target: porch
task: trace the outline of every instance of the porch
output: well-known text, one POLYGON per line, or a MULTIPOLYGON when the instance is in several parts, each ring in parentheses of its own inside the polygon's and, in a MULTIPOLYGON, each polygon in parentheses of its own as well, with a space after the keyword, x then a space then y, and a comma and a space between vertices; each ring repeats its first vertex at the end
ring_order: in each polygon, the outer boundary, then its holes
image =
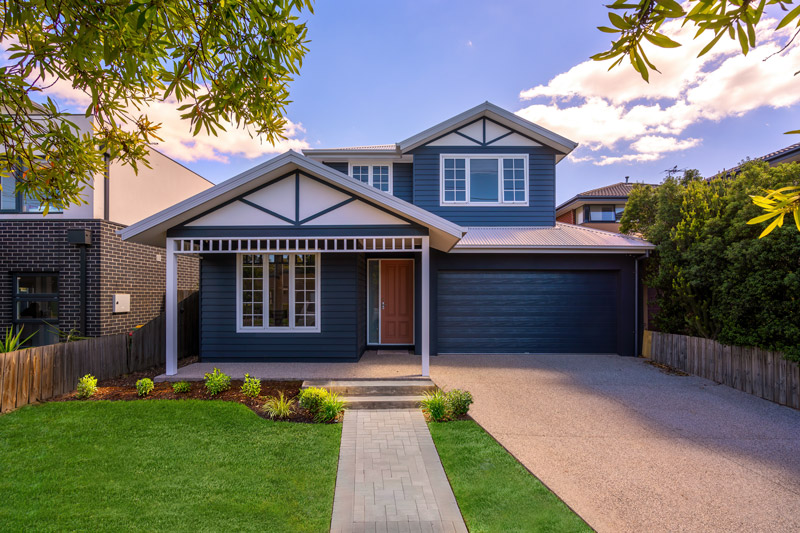
POLYGON ((248 362, 194 363, 178 368, 174 374, 167 373, 156 377, 155 382, 198 381, 203 380, 205 373, 210 372, 216 367, 236 380, 243 380, 245 372, 264 380, 291 381, 322 379, 352 380, 363 379, 394 379, 423 377, 420 371, 420 356, 404 351, 367 350, 358 362, 248 362))

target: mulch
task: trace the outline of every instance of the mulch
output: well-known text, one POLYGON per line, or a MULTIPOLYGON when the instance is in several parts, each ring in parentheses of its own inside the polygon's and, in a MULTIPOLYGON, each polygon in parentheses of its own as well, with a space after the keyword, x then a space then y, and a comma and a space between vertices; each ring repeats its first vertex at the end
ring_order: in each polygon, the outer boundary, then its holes
POLYGON ((647 360, 646 363, 657 368, 663 372, 670 375, 683 376, 689 376, 690 374, 680 370, 667 365, 650 360, 647 360))
MULTIPOLYGON (((75 401, 97 401, 101 400, 114 401, 180 400, 187 399, 228 401, 244 404, 262 418, 271 419, 263 407, 267 399, 278 395, 282 392, 286 398, 295 398, 299 392, 302 385, 302 381, 262 381, 261 395, 256 398, 247 397, 241 392, 242 380, 232 380, 230 389, 213 396, 208 393, 203 382, 190 382, 191 390, 186 393, 175 393, 172 388, 172 383, 156 383, 152 392, 146 397, 139 397, 135 385, 136 381, 143 378, 151 378, 164 373, 164 367, 160 366, 110 379, 99 381, 94 395, 87 399, 78 399, 73 392, 49 400, 58 402, 75 401)), ((295 402, 290 417, 285 421, 305 423, 313 423, 313 416, 295 402)), ((193 360, 183 360, 179 366, 193 362, 193 360)))

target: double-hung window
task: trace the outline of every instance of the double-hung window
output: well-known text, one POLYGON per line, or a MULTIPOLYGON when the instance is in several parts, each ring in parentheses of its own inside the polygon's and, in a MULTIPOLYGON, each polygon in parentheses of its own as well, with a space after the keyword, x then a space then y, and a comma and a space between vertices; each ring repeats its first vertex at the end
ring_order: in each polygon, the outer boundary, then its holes
POLYGON ((320 325, 320 254, 239 254, 237 283, 238 295, 237 329, 241 332, 318 332, 320 325))
POLYGON ((441 204, 492 205, 528 205, 528 159, 526 155, 442 155, 440 161, 441 175, 440 173, 441 204))
POLYGON ((379 162, 351 162, 349 165, 351 177, 376 188, 382 191, 392 193, 392 167, 391 163, 379 162))

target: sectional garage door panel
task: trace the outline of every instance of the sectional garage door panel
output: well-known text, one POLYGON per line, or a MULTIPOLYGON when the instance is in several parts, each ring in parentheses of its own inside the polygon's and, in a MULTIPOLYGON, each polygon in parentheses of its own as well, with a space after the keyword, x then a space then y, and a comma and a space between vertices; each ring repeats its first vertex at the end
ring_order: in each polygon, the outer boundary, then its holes
POLYGON ((437 309, 438 353, 617 353, 617 271, 440 271, 438 275, 438 305, 437 309))

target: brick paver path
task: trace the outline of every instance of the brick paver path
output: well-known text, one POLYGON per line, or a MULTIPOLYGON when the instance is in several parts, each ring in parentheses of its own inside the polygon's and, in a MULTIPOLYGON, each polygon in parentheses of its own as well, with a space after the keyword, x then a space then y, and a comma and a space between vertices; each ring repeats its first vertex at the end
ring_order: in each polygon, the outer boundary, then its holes
POLYGON ((331 527, 333 533, 358 532, 467 532, 457 504, 422 414, 419 410, 353 410, 345 412, 331 527))

